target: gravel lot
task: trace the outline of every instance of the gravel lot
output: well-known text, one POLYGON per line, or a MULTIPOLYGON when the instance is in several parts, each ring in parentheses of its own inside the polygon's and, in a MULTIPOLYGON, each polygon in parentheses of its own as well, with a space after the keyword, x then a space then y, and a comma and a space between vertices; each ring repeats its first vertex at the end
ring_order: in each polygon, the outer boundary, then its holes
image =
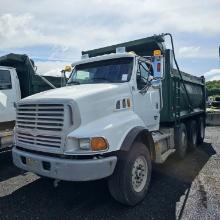
MULTIPOLYGON (((40 178, 35 175, 28 172, 24 172, 14 167, 11 161, 11 157, 10 152, 0 153, 0 219, 84 219, 170 219, 195 219, 192 213, 196 213, 199 219, 199 212, 193 212, 195 203, 198 211, 202 207, 203 213, 207 213, 208 207, 212 200, 220 200, 220 187, 214 186, 220 184, 214 180, 219 174, 220 164, 218 154, 220 154, 220 127, 208 127, 206 130, 206 136, 205 143, 199 147, 196 151, 189 153, 185 160, 179 162, 171 156, 166 163, 162 165, 154 167, 151 184, 148 195, 142 203, 132 208, 122 206, 113 200, 109 194, 107 188, 106 180, 91 182, 81 183, 61 182, 57 188, 53 187, 52 181, 45 178, 40 178), (194 184, 202 174, 202 184, 194 184), (217 192, 212 195, 213 189, 217 192), (209 172, 211 168, 214 172, 209 172), (214 181, 209 181, 211 177, 214 181), (207 189, 208 195, 205 194, 207 189), (195 194, 199 192, 199 195, 195 194)), ((212 217, 217 220, 219 211, 214 210, 219 208, 218 204, 211 208, 215 213, 212 217)), ((211 217, 211 211, 208 211, 210 215, 211 217)))

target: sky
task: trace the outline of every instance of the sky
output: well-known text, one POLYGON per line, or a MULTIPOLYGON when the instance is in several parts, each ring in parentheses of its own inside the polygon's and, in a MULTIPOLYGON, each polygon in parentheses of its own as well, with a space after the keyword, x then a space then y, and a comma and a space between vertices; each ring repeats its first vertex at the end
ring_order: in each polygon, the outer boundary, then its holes
POLYGON ((38 72, 45 74, 59 74, 60 69, 64 66, 80 59, 82 50, 86 50, 137 39, 162 33, 169 32, 173 34, 176 54, 180 69, 184 71, 198 76, 203 75, 209 80, 220 79, 220 64, 218 52, 218 48, 220 44, 220 0, 186 0, 182 1, 174 0, 159 0, 155 1, 149 0, 113 0, 109 1, 99 0, 82 0, 78 1, 74 0, 67 0, 63 1, 53 0, 21 0, 17 1, 11 0, 1 2, 0 13, 0 55, 4 55, 8 53, 19 53, 29 55, 35 62, 38 67, 38 72))

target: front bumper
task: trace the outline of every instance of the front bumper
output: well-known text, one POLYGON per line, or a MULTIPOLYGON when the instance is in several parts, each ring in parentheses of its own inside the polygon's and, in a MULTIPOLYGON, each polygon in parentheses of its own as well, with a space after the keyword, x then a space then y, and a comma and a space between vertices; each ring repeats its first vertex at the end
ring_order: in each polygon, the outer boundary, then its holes
POLYGON ((12 150, 13 159, 13 163, 18 167, 25 170, 30 171, 39 175, 61 180, 72 181, 85 181, 101 179, 110 176, 113 172, 115 168, 117 160, 117 156, 112 156, 100 159, 85 159, 81 160, 75 159, 64 159, 53 157, 40 155, 22 151, 14 147, 12 150))

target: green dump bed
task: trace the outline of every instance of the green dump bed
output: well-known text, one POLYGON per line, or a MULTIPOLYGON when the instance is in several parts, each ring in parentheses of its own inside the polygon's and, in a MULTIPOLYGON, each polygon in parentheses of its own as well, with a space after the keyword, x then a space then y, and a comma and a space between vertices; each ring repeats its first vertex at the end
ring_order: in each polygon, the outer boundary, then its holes
POLYGON ((184 118, 200 114, 205 114, 206 105, 205 98, 206 100, 205 85, 205 77, 197 77, 186 73, 181 71, 182 81, 180 75, 177 70, 173 68, 170 58, 172 59, 172 54, 171 56, 172 51, 166 49, 165 54, 165 75, 162 81, 162 87, 163 107, 161 111, 161 116, 160 121, 163 123, 175 122, 177 116, 180 115, 180 118, 184 118), (185 89, 184 87, 185 84, 185 89), (187 95, 188 92, 188 97, 187 95))
POLYGON ((127 52, 134 51, 137 55, 144 56, 153 56, 153 50, 161 50, 162 56, 163 54, 165 58, 164 73, 164 77, 162 80, 162 104, 163 106, 161 112, 161 123, 174 123, 177 119, 177 115, 181 118, 189 117, 198 114, 205 114, 205 81, 204 77, 198 77, 182 72, 181 71, 182 79, 180 78, 180 74, 173 67, 173 51, 165 48, 164 39, 162 36, 154 36, 145 38, 128 42, 87 51, 82 51, 82 54, 87 54, 91 57, 112 53, 116 53, 116 48, 121 47, 125 47, 127 52), (187 90, 188 96, 187 96, 186 92, 187 90))
MULTIPOLYGON (((17 73, 20 84, 21 94, 21 98, 24 98, 33 94, 43 91, 47 90, 52 89, 46 82, 41 79, 41 77, 35 74, 35 70, 33 69, 34 63, 27 55, 15 54, 12 53, 7 55, 0 57, 0 66, 5 66, 12 67, 16 68, 17 73)), ((49 80, 56 88, 61 87, 61 77, 57 77, 48 76, 44 77, 49 80)))
MULTIPOLYGON (((32 91, 31 91, 33 94, 44 91, 51 89, 53 89, 37 75, 33 75, 32 78, 31 83, 32 81, 32 91)), ((45 78, 57 88, 61 87, 61 77, 45 76, 43 77, 45 78)))

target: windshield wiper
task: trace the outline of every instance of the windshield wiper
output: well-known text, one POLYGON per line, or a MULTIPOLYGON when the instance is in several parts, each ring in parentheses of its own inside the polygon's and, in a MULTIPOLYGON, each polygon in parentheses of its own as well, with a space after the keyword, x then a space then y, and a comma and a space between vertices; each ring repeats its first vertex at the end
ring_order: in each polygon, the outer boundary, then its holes
POLYGON ((106 78, 94 78, 91 80, 103 80, 109 82, 113 83, 112 82, 112 81, 106 78))
POLYGON ((75 85, 79 85, 81 83, 78 81, 71 81, 66 83, 68 84, 66 85, 71 85, 71 84, 75 85))

